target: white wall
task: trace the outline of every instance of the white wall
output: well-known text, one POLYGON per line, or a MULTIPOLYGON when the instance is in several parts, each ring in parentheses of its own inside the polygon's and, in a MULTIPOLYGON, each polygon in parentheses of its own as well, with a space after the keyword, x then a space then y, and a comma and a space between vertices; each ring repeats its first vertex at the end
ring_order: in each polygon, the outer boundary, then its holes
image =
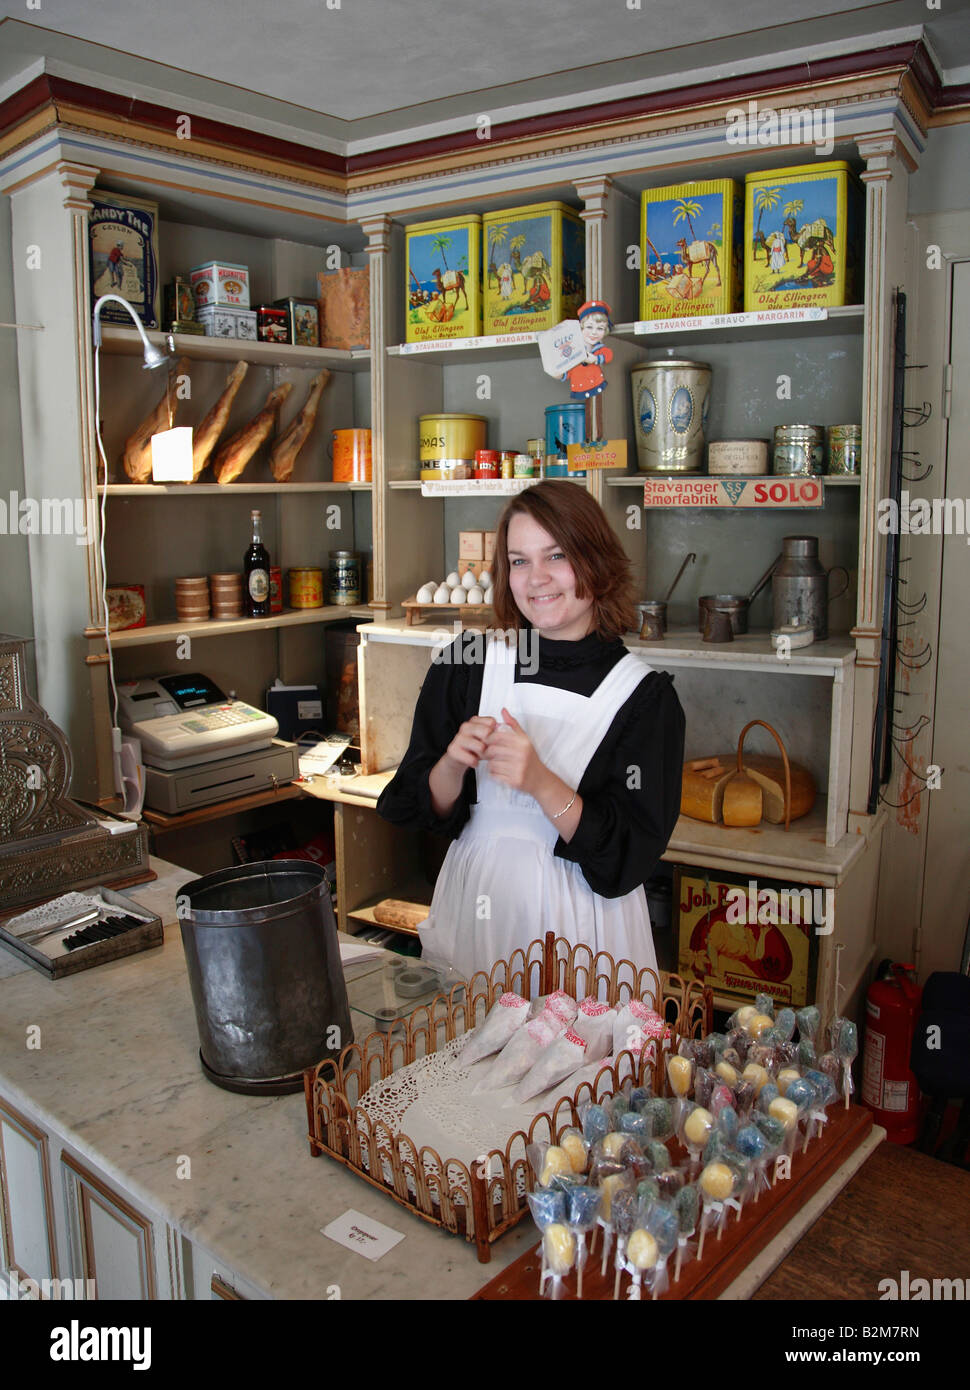
MULTIPOLYGON (((0 484, 0 499, 9 505, 9 493, 14 492, 21 498, 24 492, 23 456, 21 434, 16 329, 0 327, 0 484)), ((27 537, 0 533, 0 631, 31 638, 34 633, 27 537)), ((10 199, 3 197, 0 201, 0 322, 9 323, 15 321, 12 266, 10 199)), ((28 673, 32 692, 36 690, 32 645, 28 645, 28 673)))

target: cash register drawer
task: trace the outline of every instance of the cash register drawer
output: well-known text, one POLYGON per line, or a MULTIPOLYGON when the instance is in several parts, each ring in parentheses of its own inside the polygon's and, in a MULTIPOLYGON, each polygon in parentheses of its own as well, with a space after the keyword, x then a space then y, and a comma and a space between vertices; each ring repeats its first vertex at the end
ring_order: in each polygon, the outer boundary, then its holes
POLYGON ((146 783, 145 805, 153 809, 175 814, 228 799, 270 789, 276 784, 292 782, 299 774, 297 745, 274 739, 269 747, 220 760, 174 771, 165 771, 150 767, 145 767, 146 783))

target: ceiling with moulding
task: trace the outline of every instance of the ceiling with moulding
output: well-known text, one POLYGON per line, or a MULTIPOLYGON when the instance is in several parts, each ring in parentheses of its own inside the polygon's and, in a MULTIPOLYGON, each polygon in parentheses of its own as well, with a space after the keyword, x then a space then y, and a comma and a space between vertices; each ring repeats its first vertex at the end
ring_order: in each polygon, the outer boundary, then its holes
POLYGON ((573 104, 585 94, 628 94, 774 66, 780 61, 804 63, 917 35, 922 27, 949 83, 970 81, 970 4, 965 0, 943 0, 941 11, 929 10, 925 0, 841 0, 836 9, 832 0, 676 0, 558 0, 547 5, 519 0, 481 0, 474 4, 429 0, 242 0, 164 0, 40 0, 38 9, 25 8, 25 0, 0 0, 0 95, 17 88, 26 74, 44 70, 83 81, 98 73, 108 89, 171 103, 173 97, 198 112, 237 111, 245 124, 280 132, 287 127, 323 147, 364 150, 406 130, 424 136, 523 103, 573 104))

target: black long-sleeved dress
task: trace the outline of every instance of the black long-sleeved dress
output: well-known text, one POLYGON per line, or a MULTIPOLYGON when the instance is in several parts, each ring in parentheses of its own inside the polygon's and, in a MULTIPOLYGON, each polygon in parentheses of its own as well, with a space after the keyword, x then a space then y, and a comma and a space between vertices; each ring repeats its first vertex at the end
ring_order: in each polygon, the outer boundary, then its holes
MULTIPOLYGON (((439 879, 428 925, 441 927, 442 908, 464 919, 447 927, 458 934, 447 949, 422 927, 426 954, 438 955, 468 974, 471 956, 453 943, 476 938, 475 963, 499 944, 523 946, 549 929, 586 940, 592 918, 583 927, 583 890, 587 890, 599 922, 606 900, 634 897, 650 931, 642 887, 665 849, 679 812, 685 719, 669 673, 647 670, 627 654, 620 638, 607 642, 592 634, 578 641, 554 641, 529 632, 525 657, 508 670, 505 686, 486 685, 494 707, 481 709, 485 676, 480 635, 465 632, 431 665, 417 703, 409 747, 397 773, 378 801, 378 812, 392 823, 427 828, 463 842, 487 829, 491 836, 478 858, 450 861, 457 850, 453 843, 439 879), (480 712, 499 716, 495 691, 505 689, 507 700, 521 700, 521 715, 510 705, 544 762, 576 788, 584 803, 580 822, 568 845, 541 812, 530 820, 523 813, 537 803, 521 794, 498 789, 484 768, 466 773, 458 800, 446 819, 434 815, 428 777, 463 721, 480 712), (585 768, 576 782, 554 765, 556 746, 570 741, 571 726, 594 712, 612 686, 622 690, 638 681, 618 706, 595 745, 586 748, 577 765, 585 768), (543 849, 573 867, 564 892, 556 887, 540 854, 516 864, 517 887, 510 891, 495 865, 524 826, 524 834, 544 841, 543 849), (455 875, 491 878, 486 903, 498 892, 500 925, 482 927, 479 883, 462 884, 468 904, 461 907, 447 880, 455 875), (560 712, 559 734, 553 721, 546 730, 546 711, 560 712), (545 757, 538 744, 544 733, 551 739, 545 757), (489 807, 482 806, 481 783, 485 785, 489 807), (522 918, 513 929, 508 916, 522 918)), ((593 949, 611 949, 607 911, 603 938, 593 949)))

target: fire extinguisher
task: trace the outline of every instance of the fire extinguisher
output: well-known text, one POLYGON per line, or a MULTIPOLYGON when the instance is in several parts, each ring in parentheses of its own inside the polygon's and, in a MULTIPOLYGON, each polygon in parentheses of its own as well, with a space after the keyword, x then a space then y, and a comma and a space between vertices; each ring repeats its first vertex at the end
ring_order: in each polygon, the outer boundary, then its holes
POLYGON ((919 1085, 909 1066, 913 1037, 920 1010, 922 993, 912 965, 895 963, 888 959, 882 961, 866 995, 866 1033, 864 1042, 861 1099, 873 1112, 876 1122, 885 1128, 891 1141, 906 1145, 916 1141, 919 1125, 920 1101, 919 1085))

